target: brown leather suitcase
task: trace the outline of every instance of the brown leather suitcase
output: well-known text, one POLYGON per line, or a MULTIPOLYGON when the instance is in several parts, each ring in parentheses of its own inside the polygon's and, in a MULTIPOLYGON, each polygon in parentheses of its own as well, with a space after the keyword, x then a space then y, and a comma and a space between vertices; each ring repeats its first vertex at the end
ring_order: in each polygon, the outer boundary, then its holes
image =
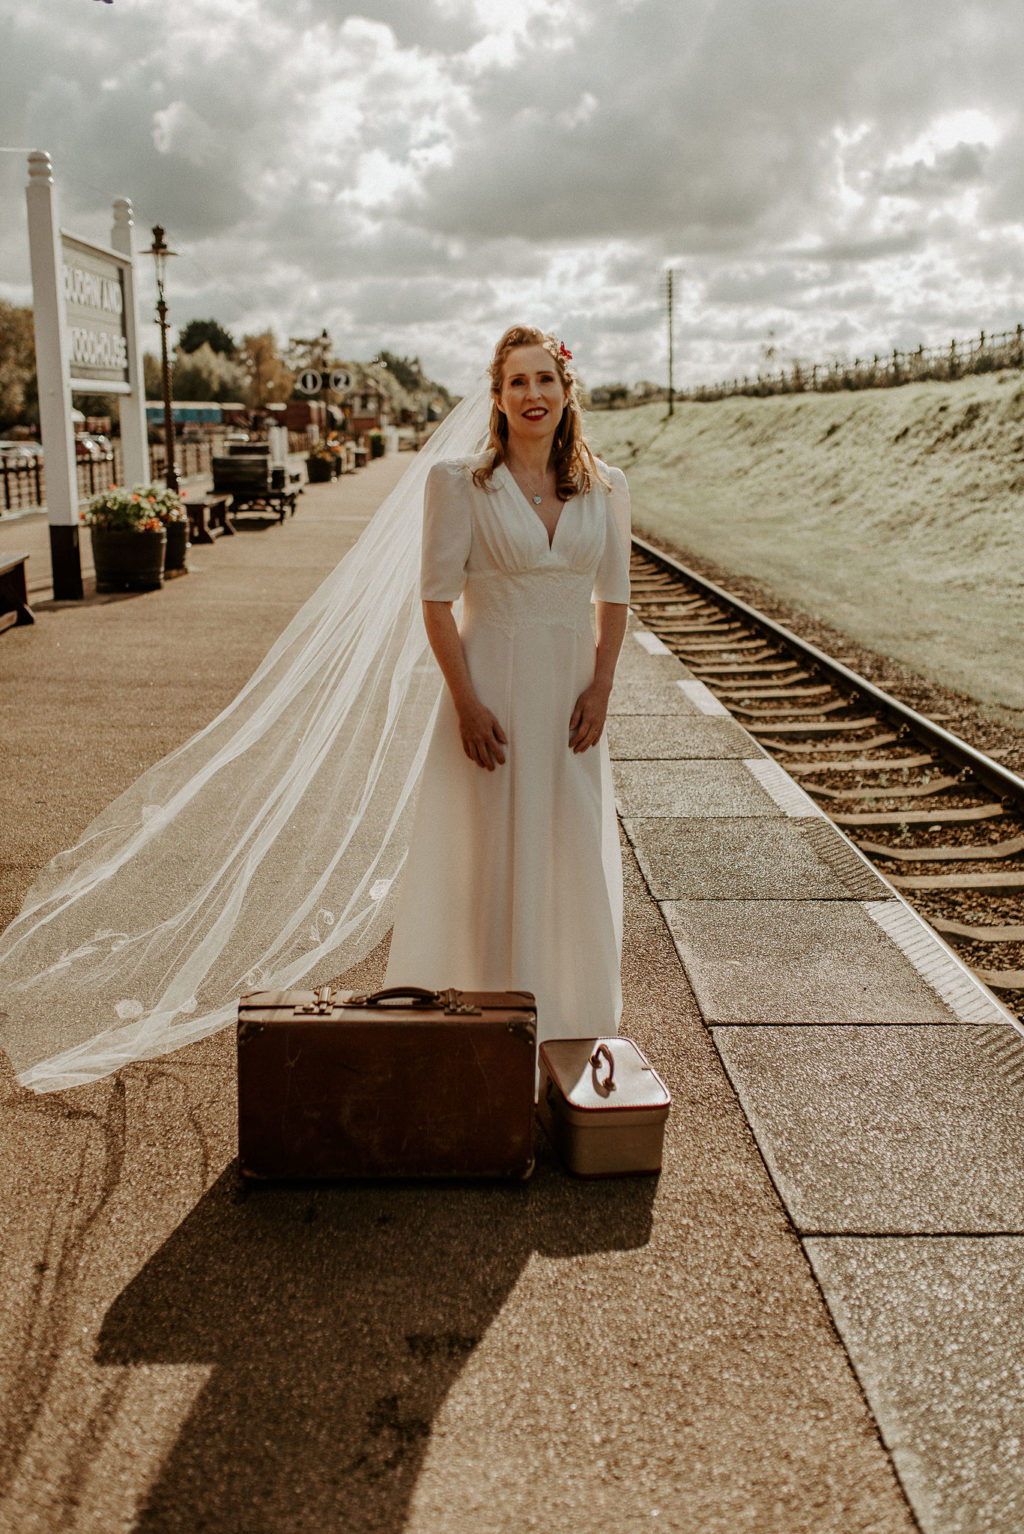
POLYGON ((527 1177, 532 1170, 536 1056, 536 1004, 532 993, 431 992, 410 986, 360 995, 322 988, 318 991, 254 992, 240 998, 237 1031, 240 1171, 248 1178, 307 1179, 414 1177, 527 1177))

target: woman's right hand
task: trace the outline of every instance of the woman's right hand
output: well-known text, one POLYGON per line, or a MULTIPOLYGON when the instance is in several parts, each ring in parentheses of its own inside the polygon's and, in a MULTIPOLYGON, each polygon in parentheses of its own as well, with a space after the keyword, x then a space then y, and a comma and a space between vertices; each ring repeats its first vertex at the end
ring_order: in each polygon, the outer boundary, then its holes
POLYGON ((489 771, 493 771, 495 766, 505 764, 505 755, 502 749, 507 743, 507 738, 498 720, 484 705, 475 700, 458 709, 459 728, 464 752, 470 760, 489 771))

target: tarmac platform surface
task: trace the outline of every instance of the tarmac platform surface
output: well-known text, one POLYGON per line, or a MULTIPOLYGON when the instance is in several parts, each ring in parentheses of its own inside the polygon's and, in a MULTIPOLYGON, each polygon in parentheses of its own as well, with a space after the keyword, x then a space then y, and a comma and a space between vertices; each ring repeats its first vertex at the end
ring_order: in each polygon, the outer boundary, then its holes
MULTIPOLYGON (((608 723, 627 874, 623 1021, 673 1092, 662 1177, 585 1184, 563 1175, 541 1143, 536 1175, 523 1186, 372 1185, 237 1192, 232 1031, 91 1086, 37 1098, 4 1081, 0 1157, 0 1528, 13 1534, 126 1530, 455 1534, 672 1529, 690 1534, 873 1534, 1014 1531, 1024 1525, 1024 1373, 1022 1041, 1004 1011, 659 640, 631 620, 608 723)), ((344 552, 407 462, 389 457, 330 485, 309 487, 286 525, 243 523, 239 535, 191 551, 192 573, 151 594, 48 604, 45 521, 0 522, 0 553, 28 552, 37 624, 0 635, 4 717, 0 921, 9 921, 34 874, 145 768, 210 720, 239 689, 290 616, 344 552)), ((384 969, 379 950, 358 974, 369 985, 384 969)))

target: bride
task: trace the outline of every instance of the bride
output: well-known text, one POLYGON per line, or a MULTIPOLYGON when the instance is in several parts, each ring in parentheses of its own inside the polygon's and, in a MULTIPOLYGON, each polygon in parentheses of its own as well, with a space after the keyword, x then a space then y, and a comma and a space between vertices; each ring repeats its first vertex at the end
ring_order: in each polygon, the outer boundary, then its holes
POLYGON ((565 346, 538 331, 514 326, 499 341, 490 370, 492 404, 487 449, 476 458, 434 465, 426 485, 421 587, 427 636, 446 683, 429 749, 389 956, 387 981, 482 990, 528 989, 537 995, 539 1039, 615 1033, 620 1016, 621 867, 607 747, 600 748, 615 666, 625 630, 628 598, 628 501, 622 473, 599 466, 585 446, 576 382, 565 346), (591 594, 596 597, 596 654, 590 616, 591 594), (451 605, 462 597, 462 619, 457 627, 451 605))
POLYGON ((351 550, 293 619, 249 682, 216 720, 146 773, 89 827, 79 845, 44 868, 0 942, 0 1039, 23 1085, 45 1092, 95 1079, 129 1061, 163 1055, 227 1025, 244 990, 326 983, 370 952, 394 923, 388 983, 535 991, 541 1037, 614 1033, 620 1008, 621 874, 604 721, 628 603, 629 506, 624 477, 596 460, 584 442, 576 378, 565 346, 539 330, 514 326, 497 345, 487 387, 458 407, 436 432, 351 550), (589 612, 596 599, 596 646, 589 612))

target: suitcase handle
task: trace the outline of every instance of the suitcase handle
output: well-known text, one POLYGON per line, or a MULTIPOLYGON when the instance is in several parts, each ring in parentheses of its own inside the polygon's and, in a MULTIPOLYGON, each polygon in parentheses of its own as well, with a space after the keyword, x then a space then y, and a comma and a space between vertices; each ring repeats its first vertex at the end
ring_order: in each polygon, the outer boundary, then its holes
POLYGON ((388 1001, 403 1000, 429 1007, 443 1008, 446 1015, 469 1016, 481 1016, 481 1010, 462 1001, 462 993, 453 987, 443 992, 412 986, 399 986, 381 990, 367 995, 354 995, 345 1001, 340 1001, 338 1005, 352 1007, 374 1007, 388 1001))
MULTIPOLYGON (((415 987, 396 987, 369 994, 354 994, 346 998, 334 996, 329 985, 317 988, 314 1001, 295 1008, 298 1014, 328 1015, 337 1006, 341 1008, 372 1007, 388 999, 401 998, 419 1003, 425 1006, 439 1006, 443 1004, 441 993, 415 987)), ((450 997, 459 993, 447 993, 450 997)))
POLYGON ((590 1058, 589 1063, 593 1069, 596 1077, 601 1067, 602 1057, 607 1063, 607 1075, 603 1081, 597 1080, 595 1084, 600 1090, 608 1092, 615 1090, 616 1086, 614 1079, 614 1059, 607 1045, 601 1043, 590 1058))
POLYGON ((441 1005, 444 993, 414 986, 396 986, 368 994, 353 996, 348 1004, 372 1007, 388 1000, 403 999, 422 1004, 437 1006, 441 1005))

